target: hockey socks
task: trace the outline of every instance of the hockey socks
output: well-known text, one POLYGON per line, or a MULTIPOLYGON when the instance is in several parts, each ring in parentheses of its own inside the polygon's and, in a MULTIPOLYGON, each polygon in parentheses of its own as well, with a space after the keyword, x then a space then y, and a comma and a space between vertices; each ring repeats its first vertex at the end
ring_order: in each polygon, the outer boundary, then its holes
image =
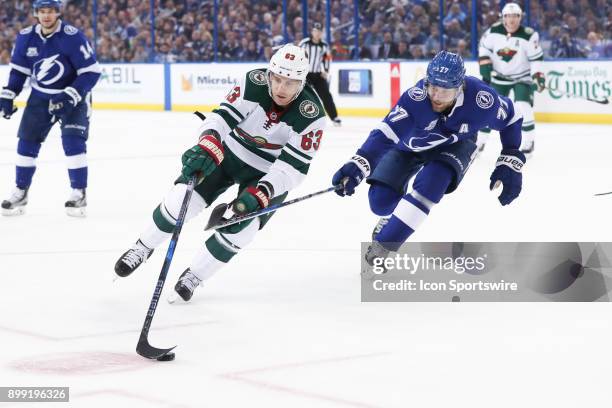
POLYGON ((16 184, 19 189, 26 190, 31 185, 33 176, 36 169, 36 158, 37 158, 41 147, 40 143, 22 139, 19 139, 17 148, 16 171, 16 184))
POLYGON ((385 248, 392 251, 397 251, 403 242, 405 242, 409 237, 422 223, 427 217, 433 203, 414 190, 412 193, 405 196, 398 204, 387 224, 382 229, 376 236, 377 241, 383 243, 385 248))
POLYGON ((252 241, 259 229, 260 224, 259 219, 255 218, 244 229, 234 234, 217 231, 206 240, 204 247, 200 249, 193 259, 190 268, 191 272, 197 276, 200 280, 206 280, 232 259, 238 252, 252 241))
POLYGON ((86 140, 82 137, 74 135, 64 135, 62 138, 62 143, 66 158, 66 163, 71 187, 74 189, 83 189, 87 188, 88 172, 86 150, 86 140))

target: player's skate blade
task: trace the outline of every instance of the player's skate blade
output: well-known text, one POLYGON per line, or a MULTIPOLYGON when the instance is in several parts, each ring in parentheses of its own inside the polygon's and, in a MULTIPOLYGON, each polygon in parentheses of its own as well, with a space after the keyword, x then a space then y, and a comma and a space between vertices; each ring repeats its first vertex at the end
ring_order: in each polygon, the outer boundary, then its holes
POLYGON ((28 202, 28 189, 23 190, 18 188, 15 188, 11 195, 11 197, 1 202, 0 206, 2 210, 2 216, 17 216, 25 214, 25 207, 28 202))
POLYGON ((3 216, 11 217, 18 216, 25 214, 26 210, 25 211, 25 206, 22 206, 11 209, 8 209, 2 208, 2 212, 1 212, 3 216))
POLYGON ((115 272, 118 277, 127 277, 151 256, 154 250, 147 247, 139 240, 127 251, 125 251, 115 264, 115 272))
POLYGON ((71 196, 68 201, 66 201, 65 205, 66 215, 73 217, 80 217, 78 218, 86 217, 86 208, 87 206, 86 193, 85 189, 73 189, 71 196))
MULTIPOLYGON (((177 282, 175 286, 173 295, 176 295, 177 298, 181 298, 184 302, 188 302, 191 299, 196 288, 201 284, 202 280, 192 273, 189 268, 182 273, 177 282)), ((168 301, 173 304, 177 299, 171 302, 169 297, 168 301)))
POLYGON ((387 272, 386 268, 384 266, 384 261, 387 257, 390 251, 385 248, 377 241, 373 241, 371 245, 368 248, 362 262, 361 278, 364 280, 370 281, 387 272))

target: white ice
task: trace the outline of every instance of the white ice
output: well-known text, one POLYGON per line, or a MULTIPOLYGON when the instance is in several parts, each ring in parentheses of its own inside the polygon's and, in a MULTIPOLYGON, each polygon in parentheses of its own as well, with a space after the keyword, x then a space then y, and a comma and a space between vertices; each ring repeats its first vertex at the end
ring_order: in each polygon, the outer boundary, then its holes
MULTIPOLYGON (((198 119, 191 114, 95 111, 89 145, 90 181, 87 219, 67 218, 62 205, 70 192, 58 130, 54 129, 41 153, 25 216, 0 220, 0 386, 70 386, 72 407, 293 407, 574 407, 607 406, 612 395, 609 383, 612 336, 612 307, 606 303, 360 303, 359 242, 368 240, 376 218, 369 212, 365 185, 353 197, 341 199, 332 193, 279 211, 251 245, 202 287, 190 304, 159 304, 149 341, 158 348, 177 345, 175 362, 148 362, 133 352, 166 251, 165 244, 131 277, 112 283, 114 261, 132 244, 178 173, 181 153, 194 143, 198 119)), ((612 196, 594 197, 594 193, 612 190, 612 140, 608 126, 538 124, 535 156, 525 167, 523 193, 512 206, 502 207, 487 186, 501 144, 493 138, 469 171, 459 190, 442 201, 411 239, 417 241, 608 241, 612 230, 612 196)), ((328 186, 333 172, 354 152, 376 120, 345 118, 343 128, 329 127, 306 182, 292 193, 293 198, 328 186)), ((165 288, 164 298, 205 239, 207 211, 184 228, 165 288)), ((0 121, 0 191, 8 195, 14 181, 15 136, 20 117, 0 121)), ((25 408, 24 402, 5 405, 25 408)))

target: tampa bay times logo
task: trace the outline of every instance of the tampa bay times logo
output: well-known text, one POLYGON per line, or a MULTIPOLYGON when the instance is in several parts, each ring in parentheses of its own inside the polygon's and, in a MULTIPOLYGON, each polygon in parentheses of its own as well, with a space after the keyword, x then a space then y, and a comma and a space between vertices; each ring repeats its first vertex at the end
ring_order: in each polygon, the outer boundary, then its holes
POLYGON ((577 69, 569 66, 565 72, 553 70, 547 72, 547 90, 551 98, 558 99, 571 97, 584 98, 605 99, 612 96, 612 85, 608 79, 609 74, 606 68, 591 68, 577 69))

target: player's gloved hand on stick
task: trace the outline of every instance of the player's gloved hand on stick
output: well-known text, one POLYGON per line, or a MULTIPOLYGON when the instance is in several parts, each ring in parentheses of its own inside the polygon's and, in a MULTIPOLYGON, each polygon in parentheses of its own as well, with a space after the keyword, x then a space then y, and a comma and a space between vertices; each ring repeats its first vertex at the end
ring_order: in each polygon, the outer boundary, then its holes
POLYGON ((544 73, 540 72, 536 72, 533 76, 534 83, 536 86, 536 90, 540 93, 544 91, 546 87, 545 84, 545 77, 544 73))
POLYGON ((186 151, 182 156, 182 175, 185 179, 189 179, 193 175, 197 173, 204 177, 208 176, 217 168, 224 158, 224 149, 217 132, 213 130, 206 130, 201 134, 198 144, 186 151))
POLYGON ((347 195, 349 196, 353 194, 356 188, 361 182, 365 178, 369 176, 371 167, 369 161, 364 157, 358 154, 356 154, 335 173, 332 178, 332 183, 334 186, 339 185, 343 185, 343 188, 335 190, 336 194, 343 196, 347 195))
POLYGON ((250 186, 243 190, 238 197, 233 203, 232 208, 237 215, 241 215, 249 213, 268 207, 271 198, 273 194, 273 188, 268 182, 261 182, 255 187, 250 186))
POLYGON ((14 106, 14 100, 16 96, 16 93, 10 89, 4 87, 0 93, 0 110, 2 115, 5 119, 9 119, 16 110, 14 106))
POLYGON ((82 99, 80 95, 77 90, 71 87, 67 87, 60 93, 56 95, 50 100, 49 107, 49 113, 57 117, 62 118, 66 116, 71 113, 76 106, 82 99))
POLYGON ((525 156, 519 149, 504 149, 497 160, 496 167, 490 178, 490 189, 492 190, 502 184, 504 188, 498 198, 502 205, 506 205, 510 203, 519 196, 522 188, 522 168, 527 160, 525 156))
MULTIPOLYGON (((232 204, 232 210, 238 216, 250 213, 269 206, 271 197, 273 197, 273 188, 271 184, 264 181, 259 183, 255 187, 250 186, 243 190, 232 204)), ((251 219, 224 227, 219 229, 220 232, 230 234, 235 234, 241 231, 249 225, 253 221, 251 219)))

